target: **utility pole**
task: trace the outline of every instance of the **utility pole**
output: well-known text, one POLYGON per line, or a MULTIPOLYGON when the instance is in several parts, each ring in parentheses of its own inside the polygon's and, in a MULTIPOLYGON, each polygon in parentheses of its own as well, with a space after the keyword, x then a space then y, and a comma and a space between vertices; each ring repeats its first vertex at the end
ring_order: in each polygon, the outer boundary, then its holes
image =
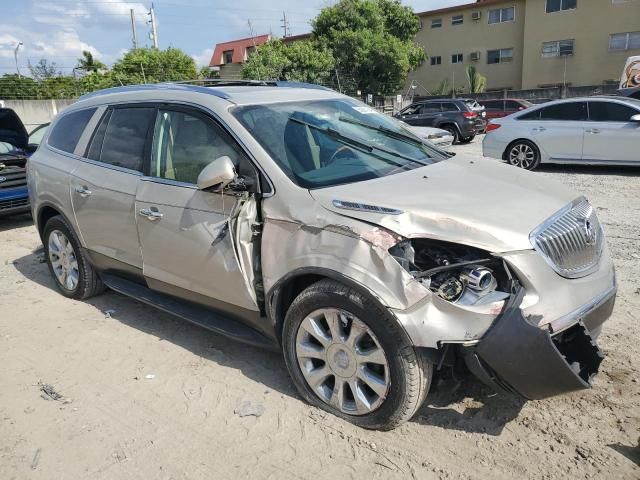
POLYGON ((23 43, 24 42, 18 42, 14 51, 14 56, 16 68, 19 79, 21 79, 22 78, 20 72, 18 62, 18 51, 21 45, 22 47, 23 43))
POLYGON ((281 25, 283 29, 284 34, 283 37, 284 38, 288 37, 290 34, 289 24, 286 15, 286 14, 283 10, 283 16, 281 20, 282 24, 281 25))
POLYGON ((132 34, 133 48, 134 50, 138 48, 137 36, 136 29, 134 13, 134 9, 130 9, 131 25, 132 30, 132 34))
POLYGON ((156 26, 156 20, 153 2, 150 9, 150 10, 148 14, 150 17, 150 22, 152 30, 151 34, 152 36, 153 44, 154 48, 158 49, 158 40, 156 26))
MULTIPOLYGON (((252 40, 254 50, 254 54, 258 54, 257 46, 253 29, 250 18, 247 20, 248 26, 252 40)), ((257 70, 258 76, 258 80, 261 81, 261 76, 258 68, 257 70)))

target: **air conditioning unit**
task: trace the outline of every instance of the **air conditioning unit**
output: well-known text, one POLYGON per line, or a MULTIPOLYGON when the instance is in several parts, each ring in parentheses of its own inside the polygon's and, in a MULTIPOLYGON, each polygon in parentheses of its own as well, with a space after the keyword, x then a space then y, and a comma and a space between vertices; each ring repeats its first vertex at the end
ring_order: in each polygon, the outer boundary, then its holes
POLYGON ((481 53, 478 51, 470 53, 470 57, 471 61, 479 61, 481 53))
POLYGON ((477 21, 478 21, 481 19, 482 13, 481 11, 473 11, 471 15, 472 20, 477 21))

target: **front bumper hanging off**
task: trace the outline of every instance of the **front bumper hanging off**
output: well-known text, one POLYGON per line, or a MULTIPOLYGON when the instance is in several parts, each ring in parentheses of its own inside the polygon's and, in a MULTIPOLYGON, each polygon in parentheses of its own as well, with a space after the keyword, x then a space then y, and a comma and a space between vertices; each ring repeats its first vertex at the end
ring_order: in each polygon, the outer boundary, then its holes
MULTIPOLYGON (((512 296, 501 314, 478 344, 464 349, 464 359, 471 372, 482 381, 497 390, 516 394, 530 400, 547 398, 556 395, 591 387, 591 379, 597 374, 599 366, 604 357, 580 318, 573 326, 553 337, 548 329, 543 329, 531 323, 523 316, 520 306, 524 293, 524 288, 520 289, 512 296)), ((602 315, 609 316, 613 307, 613 301, 603 306, 602 315)))

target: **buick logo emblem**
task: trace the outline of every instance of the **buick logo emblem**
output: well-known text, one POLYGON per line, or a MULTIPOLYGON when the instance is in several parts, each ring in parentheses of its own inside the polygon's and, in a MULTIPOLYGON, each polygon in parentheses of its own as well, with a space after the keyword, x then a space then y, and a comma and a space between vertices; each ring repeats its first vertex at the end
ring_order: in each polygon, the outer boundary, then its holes
POLYGON ((6 177, 0 176, 0 183, 2 183, 6 181, 7 180, 6 177))
POLYGON ((584 233, 587 245, 595 245, 597 237, 597 232, 595 228, 590 220, 585 218, 583 221, 583 225, 584 233))

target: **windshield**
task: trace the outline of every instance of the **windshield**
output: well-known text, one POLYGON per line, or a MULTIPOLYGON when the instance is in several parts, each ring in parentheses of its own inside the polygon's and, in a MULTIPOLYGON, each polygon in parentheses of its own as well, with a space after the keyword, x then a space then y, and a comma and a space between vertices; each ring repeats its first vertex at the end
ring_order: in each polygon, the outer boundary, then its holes
POLYGON ((339 98, 328 100, 296 102, 238 107, 233 112, 238 119, 265 149, 284 172, 296 183, 305 188, 318 188, 373 179, 421 167, 446 158, 443 153, 425 144, 397 121, 376 111, 356 100, 339 98))

